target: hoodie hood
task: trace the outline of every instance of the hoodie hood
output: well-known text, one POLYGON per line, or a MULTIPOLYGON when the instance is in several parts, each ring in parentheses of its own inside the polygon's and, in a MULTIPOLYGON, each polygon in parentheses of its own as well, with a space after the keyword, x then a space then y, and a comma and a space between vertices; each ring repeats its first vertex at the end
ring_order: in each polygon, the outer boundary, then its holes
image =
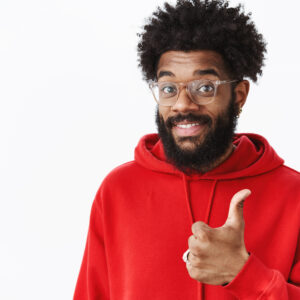
MULTIPOLYGON (((230 179, 254 176, 268 172, 282 165, 284 161, 277 154, 265 138, 257 134, 241 133, 242 134, 235 134, 233 143, 235 146, 233 153, 222 163, 212 170, 204 174, 198 173, 186 176, 191 179, 230 179)), ((163 173, 167 173, 180 176, 184 174, 177 169, 171 163, 167 161, 161 140, 159 138, 158 134, 148 134, 141 138, 135 150, 135 161, 142 166, 150 170, 163 173)))

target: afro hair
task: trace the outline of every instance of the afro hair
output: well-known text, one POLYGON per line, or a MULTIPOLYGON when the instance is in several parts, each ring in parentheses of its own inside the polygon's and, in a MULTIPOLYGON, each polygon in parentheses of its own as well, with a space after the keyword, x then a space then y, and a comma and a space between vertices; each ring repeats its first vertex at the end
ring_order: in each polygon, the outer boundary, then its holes
POLYGON ((241 4, 236 7, 229 7, 228 1, 218 0, 177 0, 177 4, 173 6, 166 2, 163 8, 158 8, 152 15, 144 26, 142 33, 137 34, 140 38, 138 45, 139 67, 140 65, 145 80, 155 80, 158 62, 163 53, 170 50, 181 51, 210 50, 215 51, 220 54, 230 75, 239 80, 244 78, 248 78, 256 82, 258 75, 262 75, 262 71, 266 50, 266 44, 261 34, 259 34, 251 18, 251 13, 245 14, 241 4))

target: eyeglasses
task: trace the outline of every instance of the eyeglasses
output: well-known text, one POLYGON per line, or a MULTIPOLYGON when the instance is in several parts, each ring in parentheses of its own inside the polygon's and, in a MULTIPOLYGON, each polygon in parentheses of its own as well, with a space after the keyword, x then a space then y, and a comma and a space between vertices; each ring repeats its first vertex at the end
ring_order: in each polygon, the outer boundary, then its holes
POLYGON ((174 82, 158 82, 150 81, 149 86, 153 94, 155 100, 159 105, 166 106, 173 106, 177 101, 181 90, 185 87, 188 95, 193 102, 199 105, 205 105, 210 103, 214 101, 217 91, 218 86, 222 84, 226 84, 238 81, 236 80, 214 80, 203 79, 199 80, 195 80, 187 82, 182 82, 178 83, 174 82))

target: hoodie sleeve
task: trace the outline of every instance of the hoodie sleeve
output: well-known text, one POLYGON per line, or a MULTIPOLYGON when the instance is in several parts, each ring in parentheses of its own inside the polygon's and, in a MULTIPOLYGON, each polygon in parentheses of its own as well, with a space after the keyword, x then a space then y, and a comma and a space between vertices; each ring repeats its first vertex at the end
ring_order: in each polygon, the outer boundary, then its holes
POLYGON ((107 267, 104 243, 103 232, 102 214, 96 201, 94 201, 91 211, 87 241, 82 263, 75 290, 74 296, 73 300, 94 300, 98 299, 105 300, 109 299, 109 293, 108 280, 107 267))
POLYGON ((239 299, 252 300, 256 299, 265 300, 293 300, 300 299, 300 286, 296 286, 300 284, 300 262, 295 263, 290 273, 289 282, 287 282, 283 275, 277 270, 267 268, 254 254, 251 254, 247 262, 243 268, 233 281, 224 288, 232 293, 239 299))

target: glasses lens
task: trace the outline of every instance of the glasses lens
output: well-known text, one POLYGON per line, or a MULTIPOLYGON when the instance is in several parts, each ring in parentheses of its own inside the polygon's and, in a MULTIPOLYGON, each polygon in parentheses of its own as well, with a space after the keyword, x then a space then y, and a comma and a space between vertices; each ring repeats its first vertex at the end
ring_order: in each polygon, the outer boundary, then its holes
POLYGON ((156 100, 160 105, 169 106, 169 105, 173 105, 177 98, 177 87, 174 83, 166 82, 162 82, 152 85, 152 90, 156 100))
POLYGON ((196 80, 192 82, 191 82, 189 87, 190 91, 191 94, 195 102, 199 104, 206 104, 212 101, 215 95, 216 87, 214 83, 212 81, 208 80, 196 80))

